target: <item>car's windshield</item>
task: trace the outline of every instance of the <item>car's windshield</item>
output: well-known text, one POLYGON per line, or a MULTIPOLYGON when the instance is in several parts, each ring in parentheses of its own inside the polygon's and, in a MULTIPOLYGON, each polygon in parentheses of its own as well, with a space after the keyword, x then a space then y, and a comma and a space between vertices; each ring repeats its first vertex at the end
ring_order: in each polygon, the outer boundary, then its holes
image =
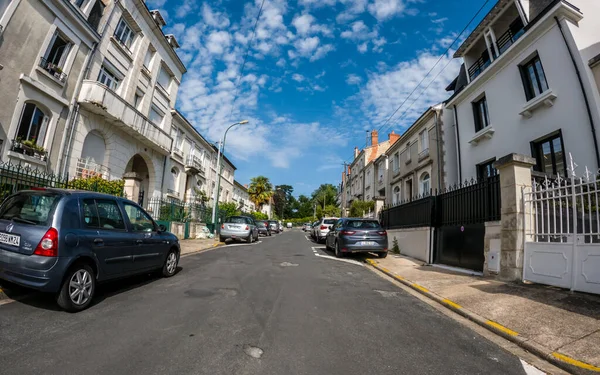
POLYGON ((370 220, 350 220, 352 221, 348 221, 347 226, 351 228, 362 229, 366 229, 381 228, 380 224, 376 221, 370 220))
POLYGON ((49 220, 49 216, 58 201, 59 194, 48 192, 22 192, 7 199, 0 209, 0 219, 9 220, 21 223, 36 225, 47 225, 49 220))

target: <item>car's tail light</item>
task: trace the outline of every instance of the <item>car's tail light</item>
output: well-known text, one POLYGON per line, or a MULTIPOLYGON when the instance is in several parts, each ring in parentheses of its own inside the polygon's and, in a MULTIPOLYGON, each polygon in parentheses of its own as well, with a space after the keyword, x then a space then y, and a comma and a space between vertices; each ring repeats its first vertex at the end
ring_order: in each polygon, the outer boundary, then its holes
POLYGON ((58 231, 54 228, 50 228, 45 234, 42 238, 40 242, 37 246, 33 254, 36 255, 50 257, 54 257, 58 256, 58 231))
POLYGON ((246 225, 245 230, 249 230, 249 226, 247 226, 246 225))
POLYGON ((342 235, 352 235, 356 233, 357 232, 353 231, 344 230, 339 233, 342 235))
POLYGON ((46 191, 47 189, 43 187, 32 187, 31 190, 40 191, 46 191))
POLYGON ((324 225, 321 225, 320 228, 322 230, 328 229, 328 226, 324 225))
POLYGON ((225 229, 224 224, 222 224, 221 227, 221 229, 225 229))
POLYGON ((377 233, 382 236, 386 236, 387 235, 387 231, 383 230, 384 231, 378 231, 377 233))

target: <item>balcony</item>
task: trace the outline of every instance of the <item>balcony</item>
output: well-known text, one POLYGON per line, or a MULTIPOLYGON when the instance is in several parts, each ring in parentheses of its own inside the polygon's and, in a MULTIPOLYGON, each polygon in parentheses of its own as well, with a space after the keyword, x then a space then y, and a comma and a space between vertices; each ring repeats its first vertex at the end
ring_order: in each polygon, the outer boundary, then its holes
POLYGON ((50 62, 43 57, 41 57, 39 66, 45 71, 53 77, 60 82, 64 84, 66 82, 67 76, 62 70, 62 68, 55 64, 51 62, 50 62))
POLYGON ((172 139, 169 134, 160 128, 113 91, 106 86, 98 82, 86 80, 83 83, 78 100, 81 106, 89 111, 105 117, 113 124, 132 136, 142 143, 164 155, 168 155, 171 150, 172 139))
POLYGON ((202 176, 205 173, 204 168, 202 165, 202 163, 201 159, 196 156, 192 155, 189 155, 186 160, 185 165, 186 173, 192 174, 196 174, 200 173, 202 176))
POLYGON ((77 178, 81 178, 100 177, 107 180, 110 179, 110 169, 104 165, 98 164, 88 159, 79 158, 77 162, 76 169, 76 174, 77 178))

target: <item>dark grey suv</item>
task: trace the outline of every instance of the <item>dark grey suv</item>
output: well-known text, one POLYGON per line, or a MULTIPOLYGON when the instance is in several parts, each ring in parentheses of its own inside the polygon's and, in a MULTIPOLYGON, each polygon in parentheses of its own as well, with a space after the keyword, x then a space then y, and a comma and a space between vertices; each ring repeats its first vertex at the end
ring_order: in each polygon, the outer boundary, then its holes
POLYGON ((179 241, 175 235, 167 232, 163 225, 159 227, 143 209, 132 201, 104 194, 60 189, 38 189, 22 191, 8 197, 0 207, 0 278, 27 287, 45 292, 55 293, 58 304, 67 311, 79 311, 88 307, 93 299, 96 283, 139 273, 160 270, 164 276, 169 277, 175 274, 180 255, 179 241))
POLYGON ((386 258, 388 251, 388 239, 386 230, 382 228, 378 221, 372 219, 352 218, 344 218, 338 220, 331 228, 325 239, 325 242, 327 250, 334 249, 336 257, 342 257, 346 254, 358 252, 372 252, 377 253, 380 258, 386 258))

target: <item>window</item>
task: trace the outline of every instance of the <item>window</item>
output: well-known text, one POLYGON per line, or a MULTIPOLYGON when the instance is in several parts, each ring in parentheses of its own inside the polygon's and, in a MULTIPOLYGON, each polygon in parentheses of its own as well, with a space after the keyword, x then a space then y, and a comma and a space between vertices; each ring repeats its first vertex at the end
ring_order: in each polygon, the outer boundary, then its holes
POLYGON ((99 228, 99 221, 97 209, 94 199, 87 199, 83 201, 83 206, 82 204, 83 212, 84 226, 88 227, 99 228))
POLYGON ((12 0, 0 0, 0 17, 1 19, 5 12, 12 0))
POLYGON ((421 175, 419 183, 419 191, 420 195, 429 195, 430 193, 431 188, 430 181, 430 177, 429 173, 425 172, 421 175))
POLYGON ((406 145, 406 163, 410 163, 411 159, 411 145, 409 141, 406 145))
POLYGON ((119 79, 104 66, 102 66, 98 77, 98 82, 99 82, 105 85, 112 90, 117 90, 119 83, 119 79))
POLYGON ((28 224, 37 225, 47 225, 48 221, 53 219, 51 213, 58 202, 59 194, 48 192, 22 192, 7 199, 3 202, 0 213, 0 219, 6 220, 10 220, 17 217, 28 221, 28 224))
POLYGON ((82 7, 82 6, 85 2, 85 0, 75 0, 74 2, 77 7, 82 7))
POLYGON ((29 141, 33 141, 40 144, 39 138, 44 136, 47 125, 49 119, 42 110, 32 103, 26 103, 23 110, 16 136, 16 140, 29 141))
POLYGON ((152 46, 150 46, 145 56, 144 63, 144 65, 149 71, 151 66, 155 53, 152 46))
POLYGON ((490 124, 486 97, 485 96, 480 99, 472 103, 474 115, 475 127, 476 132, 480 131, 486 127, 490 124))
POLYGON ((168 91, 170 87, 171 80, 171 76, 162 65, 161 67, 157 81, 160 86, 164 89, 168 91))
POLYGON ((399 153, 395 153, 397 154, 394 154, 393 163, 393 169, 394 173, 397 173, 399 170, 399 153))
POLYGON ((420 144, 421 148, 421 152, 428 150, 429 146, 429 139, 427 130, 423 130, 419 135, 420 144))
POLYGON ((483 163, 481 163, 476 166, 477 170, 477 179, 479 180, 483 180, 493 176, 497 175, 497 171, 493 166, 494 161, 495 163, 495 158, 493 159, 483 163))
POLYGON ((128 203, 124 203, 125 211, 131 225, 133 231, 150 232, 155 231, 155 226, 153 220, 142 210, 138 207, 128 203))
POLYGON ((118 41, 128 49, 130 49, 132 44, 133 40, 135 34, 131 28, 123 18, 121 18, 116 29, 114 36, 118 41))
POLYGON ((538 141, 532 142, 532 151, 537 163, 535 170, 548 174, 559 175, 565 176, 565 168, 566 164, 563 141, 561 132, 550 136, 538 141))
POLYGON ((173 188, 170 192, 174 194, 177 194, 177 188, 179 184, 179 170, 175 167, 174 166, 171 170, 173 188))
POLYGON ((405 199, 410 200, 411 200, 413 195, 413 191, 412 180, 408 180, 407 182, 406 180, 405 198, 405 199))
POLYGON ((100 228, 109 229, 115 229, 124 230, 125 226, 124 221, 119 208, 116 202, 111 200, 96 200, 97 211, 99 220, 99 224, 100 228))
POLYGON ((144 93, 137 90, 134 96, 134 107, 139 110, 140 110, 141 104, 143 99, 144 93))
POLYGON ((101 19, 104 13, 106 6, 101 0, 96 0, 90 12, 87 20, 90 25, 93 29, 98 30, 98 27, 101 19))
POLYGON ((40 62, 40 66, 45 70, 51 74, 60 76, 63 72, 64 65, 72 44, 62 35, 58 32, 55 32, 46 52, 40 62))
POLYGON ((164 116, 165 115, 160 112, 153 106, 150 111, 149 118, 152 122, 159 126, 162 126, 164 116))
POLYGON ((400 201, 400 188, 399 186, 395 186, 393 192, 394 192, 393 199, 393 204, 398 204, 400 201))
POLYGON ((536 56, 523 65, 519 66, 524 86, 526 97, 528 101, 539 95, 548 89, 548 86, 544 72, 539 56, 536 56))

